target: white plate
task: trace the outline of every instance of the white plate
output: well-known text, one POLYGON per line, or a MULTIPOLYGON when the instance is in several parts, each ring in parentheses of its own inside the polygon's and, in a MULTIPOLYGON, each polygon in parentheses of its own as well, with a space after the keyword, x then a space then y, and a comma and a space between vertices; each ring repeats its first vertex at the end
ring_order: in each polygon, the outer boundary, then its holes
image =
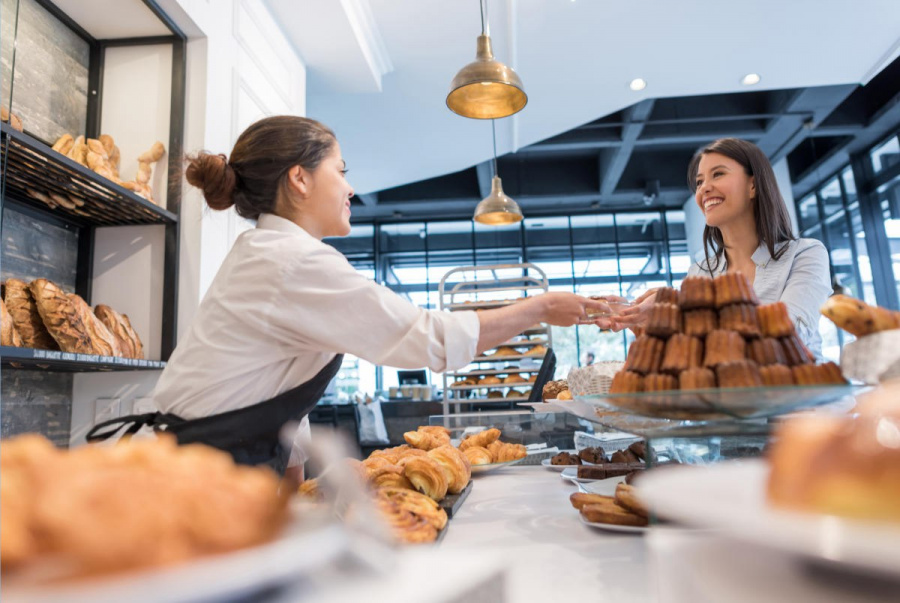
POLYGON ((553 465, 550 458, 541 460, 541 465, 548 469, 556 471, 562 471, 567 468, 571 468, 579 466, 577 465, 553 465))
POLYGON ((738 539, 794 554, 860 569, 900 576, 900 529, 897 525, 847 519, 828 515, 777 510, 766 503, 766 489, 769 470, 764 460, 724 462, 708 467, 684 466, 657 468, 641 476, 637 482, 643 500, 661 517, 692 525, 716 529, 738 539))
POLYGON ((517 460, 507 462, 486 464, 478 465, 472 465, 471 470, 472 474, 489 472, 498 469, 512 465, 516 464, 522 461, 524 459, 515 459, 517 460))
POLYGON ((582 523, 588 526, 614 532, 639 533, 646 532, 649 528, 649 526, 632 526, 613 524, 594 522, 587 521, 579 511, 578 515, 582 523))
POLYGON ((259 546, 219 555, 202 558, 171 567, 150 569, 69 584, 33 586, 20 584, 3 577, 3 603, 46 603, 64 601, 68 603, 87 603, 122 602, 137 603, 192 602, 247 598, 267 588, 292 582, 330 562, 348 548, 348 541, 341 525, 332 523, 316 526, 305 520, 290 522, 277 539, 259 546))
POLYGON ((579 484, 579 489, 584 492, 608 496, 614 496, 618 484, 625 482, 625 476, 618 476, 611 478, 587 482, 583 482, 579 484))

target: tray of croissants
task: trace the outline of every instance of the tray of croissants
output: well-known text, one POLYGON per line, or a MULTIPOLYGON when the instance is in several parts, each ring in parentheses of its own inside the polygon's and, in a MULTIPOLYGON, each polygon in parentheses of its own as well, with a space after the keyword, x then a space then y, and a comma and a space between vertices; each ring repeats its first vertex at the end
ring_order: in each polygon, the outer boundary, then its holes
POLYGON ((9 278, 2 285, 0 304, 1 345, 99 356, 144 359, 144 349, 140 338, 132 326, 129 317, 104 304, 97 304, 93 309, 76 293, 67 293, 59 286, 48 279, 38 278, 29 283, 15 278, 9 278))
MULTIPOLYGON (((525 446, 502 441, 500 429, 490 428, 464 438, 457 447, 452 444, 450 431, 442 426, 420 426, 417 430, 404 433, 407 444, 374 451, 365 460, 345 459, 347 463, 372 493, 379 509, 390 525, 395 541, 403 543, 432 543, 443 537, 448 521, 459 509, 472 488, 471 477, 480 468, 506 466, 514 463, 526 456, 525 446)), ((321 476, 305 481, 299 489, 301 495, 316 500, 322 500, 321 476)))
POLYGON ((629 347, 624 367, 614 375, 608 394, 575 396, 582 402, 648 417, 684 420, 763 417, 781 414, 803 407, 833 402, 858 389, 847 382, 839 366, 832 362, 818 363, 799 337, 786 305, 782 301, 761 306, 751 284, 744 274, 734 272, 715 277, 695 276, 685 278, 680 289, 666 288, 658 290, 644 328, 629 347))

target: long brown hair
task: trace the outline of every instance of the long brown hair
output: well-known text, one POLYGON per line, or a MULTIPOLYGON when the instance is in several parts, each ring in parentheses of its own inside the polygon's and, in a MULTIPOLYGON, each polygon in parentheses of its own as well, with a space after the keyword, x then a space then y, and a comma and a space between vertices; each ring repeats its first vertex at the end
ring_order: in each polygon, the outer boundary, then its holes
MULTIPOLYGON (((760 242, 766 246, 772 258, 778 260, 786 250, 787 246, 778 247, 781 243, 797 239, 793 234, 790 219, 785 202, 779 190, 771 163, 762 151, 754 143, 736 138, 722 138, 699 150, 691 160, 688 170, 688 185, 692 192, 696 193, 696 179, 700 161, 703 155, 711 153, 721 154, 737 162, 743 167, 746 174, 754 178, 756 193, 756 197, 752 201, 757 235, 760 242)), ((706 270, 711 273, 718 268, 725 251, 724 240, 720 229, 706 224, 703 235, 703 246, 706 259, 706 270), (710 249, 715 253, 715 267, 710 262, 710 249)))
POLYGON ((218 210, 224 210, 234 205, 238 214, 249 219, 257 219, 261 213, 274 213, 278 190, 286 190, 288 170, 297 165, 311 171, 316 169, 334 146, 336 138, 332 130, 317 121, 297 116, 272 116, 255 122, 240 135, 229 158, 204 152, 188 157, 185 175, 189 183, 201 189, 209 207, 218 210))

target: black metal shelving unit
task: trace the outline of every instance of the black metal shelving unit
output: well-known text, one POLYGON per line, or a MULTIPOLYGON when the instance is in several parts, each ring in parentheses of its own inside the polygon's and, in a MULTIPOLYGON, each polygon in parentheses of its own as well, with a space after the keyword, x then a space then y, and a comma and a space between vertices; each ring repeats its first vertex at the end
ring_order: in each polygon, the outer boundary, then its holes
POLYGON ((160 370, 165 367, 165 362, 159 361, 78 354, 56 351, 0 346, 0 363, 5 369, 12 368, 42 369, 58 372, 100 372, 150 370, 160 370))

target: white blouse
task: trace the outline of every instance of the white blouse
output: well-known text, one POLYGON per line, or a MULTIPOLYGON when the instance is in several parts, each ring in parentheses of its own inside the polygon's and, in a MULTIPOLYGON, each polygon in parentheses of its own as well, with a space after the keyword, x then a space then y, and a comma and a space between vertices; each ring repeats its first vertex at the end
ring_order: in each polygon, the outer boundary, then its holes
POLYGON ((445 312, 422 309, 358 273, 338 250, 314 238, 293 222, 270 214, 262 214, 256 228, 240 234, 211 285, 188 332, 178 344, 158 382, 152 399, 161 411, 192 419, 246 407, 272 398, 311 379, 338 353, 348 353, 376 364, 405 368, 427 367, 436 372, 464 368, 475 356, 480 326, 475 312, 445 312))

